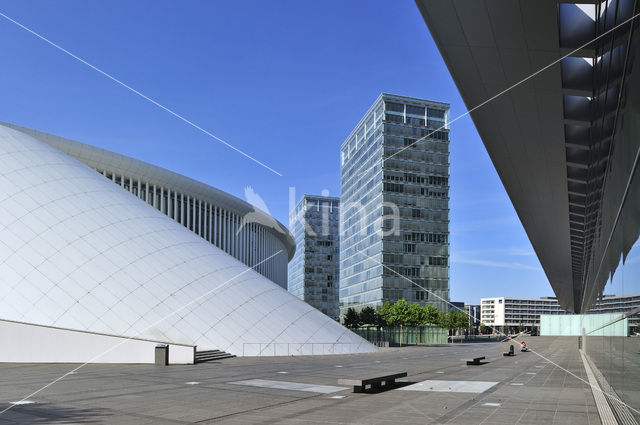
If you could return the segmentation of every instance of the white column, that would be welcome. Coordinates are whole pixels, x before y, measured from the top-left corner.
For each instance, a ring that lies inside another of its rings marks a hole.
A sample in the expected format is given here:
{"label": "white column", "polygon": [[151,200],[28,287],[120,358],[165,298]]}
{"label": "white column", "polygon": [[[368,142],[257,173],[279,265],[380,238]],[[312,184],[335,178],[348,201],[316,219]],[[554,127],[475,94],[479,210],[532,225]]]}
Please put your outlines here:
{"label": "white column", "polygon": [[186,213],[187,227],[189,230],[193,230],[191,228],[191,197],[189,196],[187,196],[186,205],[187,212]]}
{"label": "white column", "polygon": [[[273,280],[273,264],[275,259],[270,259],[267,265],[267,273],[269,278]],[[270,257],[273,253],[273,235],[269,233],[268,234],[268,240],[267,238],[268,244],[268,254]]]}
{"label": "white column", "polygon": [[164,213],[165,213],[165,203],[164,188],[162,187],[160,187],[160,211]]}
{"label": "white column", "polygon": [[229,214],[227,210],[224,210],[224,228],[223,226],[224,232],[224,248],[225,252],[229,253]]}
{"label": "white column", "polygon": [[214,245],[218,246],[218,238],[219,228],[217,218],[217,206],[213,206],[212,210],[213,216],[213,241]]}
{"label": "white column", "polygon": [[246,222],[244,227],[243,225],[242,228],[241,236],[242,244],[242,259],[241,261],[246,264],[247,247],[246,238],[247,231],[246,226]]}
{"label": "white column", "polygon": [[180,205],[181,214],[180,212],[180,223],[184,226],[186,225],[185,214],[185,203],[184,194],[181,193],[180,196],[181,200]]}
{"label": "white column", "polygon": [[234,256],[233,230],[234,214],[230,212],[229,217],[229,228],[228,226],[229,232],[229,255]]}
{"label": "white column", "polygon": [[224,251],[226,252],[226,210],[223,208],[221,208],[221,244],[220,248]]}
{"label": "white column", "polygon": [[145,202],[149,203],[149,186],[148,182],[145,182]]}
{"label": "white column", "polygon": [[237,215],[233,213],[232,218],[233,218],[232,225],[233,223],[231,235],[232,240],[233,254],[232,254],[236,259],[238,256],[238,246],[236,234],[237,230]]}
{"label": "white column", "polygon": [[211,242],[212,242],[212,220],[213,210],[212,205],[207,205],[208,219],[208,241]]}
{"label": "white column", "polygon": [[203,212],[202,201],[198,200],[198,226],[198,232],[201,237],[205,237],[205,235],[202,225],[203,227],[203,222],[202,218]]}
{"label": "white column", "polygon": [[252,265],[252,258],[253,246],[252,229],[253,223],[249,223],[248,226],[248,234],[249,232],[248,239],[249,239],[248,244],[248,249],[249,247],[247,262],[248,266],[251,267]]}
{"label": "white column", "polygon": [[154,183],[152,191],[152,204],[154,208],[157,208],[157,199],[156,186]]}
{"label": "white column", "polygon": [[[265,258],[264,239],[264,227],[261,226],[261,239],[260,248],[261,250],[260,261],[263,261],[266,257]],[[260,264],[260,273],[264,273],[264,262]]]}
{"label": "white column", "polygon": [[178,217],[178,193],[176,192],[173,193],[174,197],[173,208],[173,213],[174,219],[175,221]]}

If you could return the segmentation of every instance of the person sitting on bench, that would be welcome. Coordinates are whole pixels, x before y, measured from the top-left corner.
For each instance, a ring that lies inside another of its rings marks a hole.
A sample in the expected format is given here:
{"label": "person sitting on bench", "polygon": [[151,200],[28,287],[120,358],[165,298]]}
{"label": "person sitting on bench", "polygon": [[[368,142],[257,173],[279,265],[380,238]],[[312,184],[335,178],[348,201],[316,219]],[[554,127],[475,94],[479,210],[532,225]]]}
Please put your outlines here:
{"label": "person sitting on bench", "polygon": [[521,346],[521,351],[523,352],[527,352],[528,350],[528,348],[525,341],[522,341]]}

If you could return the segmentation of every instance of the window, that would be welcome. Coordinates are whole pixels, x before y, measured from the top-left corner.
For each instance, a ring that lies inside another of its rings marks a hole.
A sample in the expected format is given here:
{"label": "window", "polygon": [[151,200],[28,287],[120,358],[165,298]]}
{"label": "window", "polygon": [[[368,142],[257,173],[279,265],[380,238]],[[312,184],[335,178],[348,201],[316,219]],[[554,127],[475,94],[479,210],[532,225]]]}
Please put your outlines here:
{"label": "window", "polygon": [[437,119],[444,120],[445,116],[445,111],[443,110],[428,108],[427,110],[427,114],[430,119]]}
{"label": "window", "polygon": [[385,115],[385,120],[388,121],[392,122],[403,123],[404,121],[404,117],[400,115],[386,114]]}
{"label": "window", "polygon": [[383,186],[383,190],[385,191],[403,193],[404,191],[404,186],[401,184],[391,183],[387,183],[385,182]]}
{"label": "window", "polygon": [[446,257],[429,257],[429,265],[434,266],[446,266],[448,262]]}
{"label": "window", "polygon": [[327,260],[329,260],[329,261],[333,260],[333,255],[329,254],[328,256],[327,254]]}
{"label": "window", "polygon": [[[404,145],[405,147],[413,145],[413,146],[417,146],[416,139],[405,137],[404,140]],[[415,145],[413,144],[416,143]]]}
{"label": "window", "polygon": [[425,108],[423,107],[411,105],[406,105],[406,113],[415,115],[424,116],[425,114]]}
{"label": "window", "polygon": [[402,104],[391,102],[385,102],[385,108],[387,111],[391,111],[404,113],[404,105]]}
{"label": "window", "polygon": [[407,123],[411,125],[418,126],[424,126],[425,124],[425,120],[420,118],[408,117],[407,119]]}

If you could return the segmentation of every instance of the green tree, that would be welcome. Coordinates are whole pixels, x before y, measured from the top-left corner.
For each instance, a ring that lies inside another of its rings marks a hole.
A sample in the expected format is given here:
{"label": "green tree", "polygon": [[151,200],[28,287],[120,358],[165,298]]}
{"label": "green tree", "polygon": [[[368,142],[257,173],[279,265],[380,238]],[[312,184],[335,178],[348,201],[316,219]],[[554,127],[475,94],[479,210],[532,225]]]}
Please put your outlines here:
{"label": "green tree", "polygon": [[466,327],[468,323],[468,316],[464,313],[456,309],[450,309],[448,313],[442,315],[441,320],[442,325],[452,334],[454,334],[455,330]]}
{"label": "green tree", "polygon": [[469,326],[469,317],[465,312],[458,310],[456,310],[457,322],[456,320],[457,328],[468,328]]}
{"label": "green tree", "polygon": [[438,311],[436,307],[430,304],[428,304],[422,307],[424,320],[422,323],[425,324],[432,324],[436,325],[438,322]]}
{"label": "green tree", "polygon": [[363,325],[367,325],[369,326],[376,325],[378,320],[377,319],[377,313],[376,311],[373,307],[369,306],[365,306],[360,312],[360,323]]}
{"label": "green tree", "polygon": [[392,304],[388,310],[386,319],[387,323],[392,326],[400,326],[400,345],[402,344],[403,326],[407,324],[409,319],[409,306],[406,300],[402,299]]}
{"label": "green tree", "polygon": [[353,308],[349,308],[346,313],[343,322],[344,326],[348,328],[354,329],[359,327],[361,323],[360,322],[360,316],[358,312]]}
{"label": "green tree", "polygon": [[390,317],[391,304],[387,301],[385,301],[378,311],[378,320],[379,326],[386,326],[390,325],[389,317]]}
{"label": "green tree", "polygon": [[416,303],[409,305],[407,313],[407,324],[413,326],[417,326],[417,325],[426,323],[426,317],[425,312],[423,308],[420,304]]}

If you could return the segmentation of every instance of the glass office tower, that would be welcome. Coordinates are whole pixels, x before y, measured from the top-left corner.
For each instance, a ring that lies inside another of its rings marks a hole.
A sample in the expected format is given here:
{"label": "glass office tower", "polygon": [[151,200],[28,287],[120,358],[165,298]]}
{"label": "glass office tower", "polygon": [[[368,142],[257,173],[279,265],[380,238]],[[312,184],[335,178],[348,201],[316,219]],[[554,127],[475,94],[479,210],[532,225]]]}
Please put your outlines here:
{"label": "glass office tower", "polygon": [[[449,143],[448,117],[449,104],[382,93],[341,146],[341,181],[340,302],[342,314],[348,307],[379,306],[385,301],[393,302],[403,298],[410,303],[432,304],[446,312],[449,295]],[[411,281],[427,289],[426,291],[415,285]]]}
{"label": "glass office tower", "polygon": [[339,274],[339,198],[323,196],[304,195],[294,209],[290,212],[289,223],[290,230],[293,235],[296,245],[296,252],[289,264],[288,291],[337,321],[339,317],[339,296],[338,292]]}

